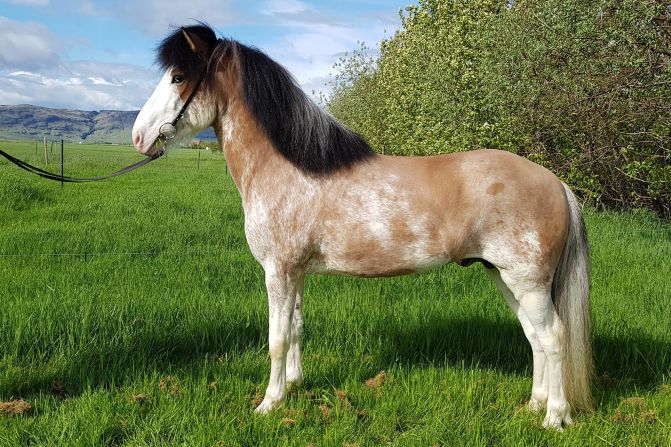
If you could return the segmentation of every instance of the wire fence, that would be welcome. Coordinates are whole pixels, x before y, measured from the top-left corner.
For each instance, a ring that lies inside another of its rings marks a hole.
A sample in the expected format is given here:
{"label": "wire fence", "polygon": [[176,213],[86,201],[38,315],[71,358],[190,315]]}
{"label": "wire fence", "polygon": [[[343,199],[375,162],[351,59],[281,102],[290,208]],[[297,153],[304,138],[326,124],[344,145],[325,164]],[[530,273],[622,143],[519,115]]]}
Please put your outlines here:
{"label": "wire fence", "polygon": [[[93,144],[72,143],[61,139],[57,140],[50,140],[45,137],[43,140],[30,140],[18,142],[10,141],[4,142],[0,140],[0,145],[6,144],[4,149],[12,148],[6,151],[26,163],[37,163],[41,169],[54,170],[56,175],[64,175],[65,171],[72,167],[81,168],[81,160],[79,156],[83,153],[101,154],[99,147],[120,148],[128,148],[133,149],[130,153],[136,154],[132,145],[107,143]],[[224,171],[228,174],[228,168],[220,148],[217,144],[211,144],[199,142],[186,146],[182,146],[177,149],[188,149],[193,155],[192,161],[198,171],[201,167],[201,161],[205,163],[212,160],[211,155],[217,155],[224,163]],[[106,164],[117,162],[123,163],[127,157],[120,157],[120,160],[105,159]],[[166,151],[163,157],[165,159],[170,158],[170,151]],[[115,152],[116,156],[122,152]],[[90,170],[90,165],[85,167]]]}
{"label": "wire fence", "polygon": [[[0,253],[0,259],[44,258],[80,258],[85,261],[95,258],[128,257],[128,258],[168,256],[177,257],[209,256],[245,252],[250,252],[246,244],[242,244],[239,248],[213,248],[201,250],[180,250],[172,249],[168,250],[146,251],[118,251],[97,252],[93,251],[71,252],[39,252],[17,253]],[[643,236],[647,238],[663,238],[663,240],[671,240],[671,227],[664,226],[659,228],[647,229],[643,231],[622,231],[630,236]]]}
{"label": "wire fence", "polygon": [[237,251],[229,248],[224,248],[220,249],[199,250],[189,251],[185,251],[167,250],[163,251],[111,252],[70,252],[58,253],[54,252],[48,253],[0,253],[0,259],[6,258],[81,258],[87,260],[97,257],[146,257],[169,256],[187,257],[192,256],[209,256],[217,254],[230,253]]}

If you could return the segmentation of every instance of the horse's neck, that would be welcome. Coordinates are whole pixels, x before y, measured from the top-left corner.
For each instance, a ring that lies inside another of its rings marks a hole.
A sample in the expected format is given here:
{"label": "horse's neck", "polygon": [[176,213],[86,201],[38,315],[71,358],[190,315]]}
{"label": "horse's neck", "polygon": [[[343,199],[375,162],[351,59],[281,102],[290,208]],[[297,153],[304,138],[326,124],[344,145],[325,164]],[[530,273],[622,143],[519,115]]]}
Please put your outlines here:
{"label": "horse's neck", "polygon": [[286,182],[297,181],[296,174],[301,177],[303,173],[287,173],[295,169],[274,148],[265,134],[246,110],[241,105],[239,101],[230,105],[226,114],[214,127],[223,149],[231,176],[241,195],[244,204],[249,204],[260,196],[268,198],[270,190],[276,189],[279,181],[284,186],[289,186]]}

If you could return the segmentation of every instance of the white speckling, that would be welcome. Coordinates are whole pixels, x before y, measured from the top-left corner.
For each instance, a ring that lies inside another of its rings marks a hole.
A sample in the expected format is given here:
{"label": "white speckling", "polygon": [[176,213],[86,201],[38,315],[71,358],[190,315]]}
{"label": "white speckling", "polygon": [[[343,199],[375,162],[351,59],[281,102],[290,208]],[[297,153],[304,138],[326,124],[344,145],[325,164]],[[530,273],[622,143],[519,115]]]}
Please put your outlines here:
{"label": "white speckling", "polygon": [[407,245],[404,249],[402,254],[404,259],[409,262],[415,262],[423,267],[426,264],[431,264],[432,256],[428,252],[430,242],[428,239],[428,226],[427,217],[420,215],[413,216],[407,220],[408,225],[414,237],[413,242]]}
{"label": "white speckling", "polygon": [[[384,246],[388,245],[390,239],[389,218],[391,211],[390,206],[393,205],[380,190],[377,194],[373,193],[364,200],[365,205],[360,211],[360,218],[366,226],[372,237],[374,237],[380,244]],[[366,191],[362,191],[364,195]]]}
{"label": "white speckling", "polygon": [[222,130],[223,132],[222,137],[225,142],[232,142],[233,138],[233,134],[235,127],[235,122],[231,119],[228,113],[222,120]]}
{"label": "white speckling", "polygon": [[523,235],[522,240],[529,249],[538,254],[541,250],[541,248],[537,232],[533,231],[529,231]]}

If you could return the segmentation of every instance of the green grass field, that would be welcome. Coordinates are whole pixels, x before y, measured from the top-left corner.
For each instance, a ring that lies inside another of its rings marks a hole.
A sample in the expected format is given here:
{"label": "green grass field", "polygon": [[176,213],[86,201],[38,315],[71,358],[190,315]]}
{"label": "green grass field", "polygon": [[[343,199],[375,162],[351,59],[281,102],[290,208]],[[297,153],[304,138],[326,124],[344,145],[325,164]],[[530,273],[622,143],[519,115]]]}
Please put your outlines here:
{"label": "green grass field", "polygon": [[[465,269],[452,266],[418,275],[387,279],[311,277],[306,280],[304,357],[305,385],[291,391],[285,406],[269,416],[256,416],[252,410],[264,391],[270,366],[267,356],[267,307],[262,271],[246,248],[240,200],[221,157],[203,152],[199,168],[196,151],[178,150],[138,171],[103,183],[61,185],[34,177],[0,159],[0,403],[23,398],[33,409],[19,415],[0,414],[0,446],[434,446],[491,445],[540,446],[671,446],[671,228],[647,214],[587,213],[587,224],[593,252],[592,306],[597,377],[594,387],[596,412],[574,416],[575,424],[562,434],[540,428],[544,417],[524,409],[531,388],[531,354],[520,326],[479,265]],[[129,147],[66,146],[66,175],[103,175],[142,158]],[[0,147],[35,163],[34,143],[3,143]],[[364,382],[385,370],[385,381],[371,388]],[[58,170],[56,158],[48,168]]]}

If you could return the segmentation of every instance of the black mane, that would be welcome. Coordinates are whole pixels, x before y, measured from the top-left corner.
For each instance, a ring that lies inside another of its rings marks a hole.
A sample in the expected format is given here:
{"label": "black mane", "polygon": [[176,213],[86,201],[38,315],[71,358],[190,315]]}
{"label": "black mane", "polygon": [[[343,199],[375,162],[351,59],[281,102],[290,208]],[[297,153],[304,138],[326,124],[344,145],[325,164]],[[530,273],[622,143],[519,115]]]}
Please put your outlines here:
{"label": "black mane", "polygon": [[[375,154],[367,143],[360,135],[345,127],[310,100],[287,70],[258,49],[246,46],[236,41],[227,39],[217,39],[211,28],[203,24],[183,28],[188,32],[196,34],[211,46],[211,52],[217,47],[209,62],[210,71],[217,66],[216,59],[232,50],[238,57],[245,104],[276,149],[289,161],[302,170],[312,174],[327,174],[372,158]],[[202,72],[206,65],[189,48],[181,30],[177,30],[162,41],[158,49],[158,61],[162,68],[176,66],[190,74]]]}
{"label": "black mane", "polygon": [[293,164],[303,170],[315,174],[324,174],[348,167],[373,157],[374,153],[365,140],[358,134],[348,129],[322,110],[307,97],[287,70],[259,50],[237,43],[245,102],[278,151]]}

